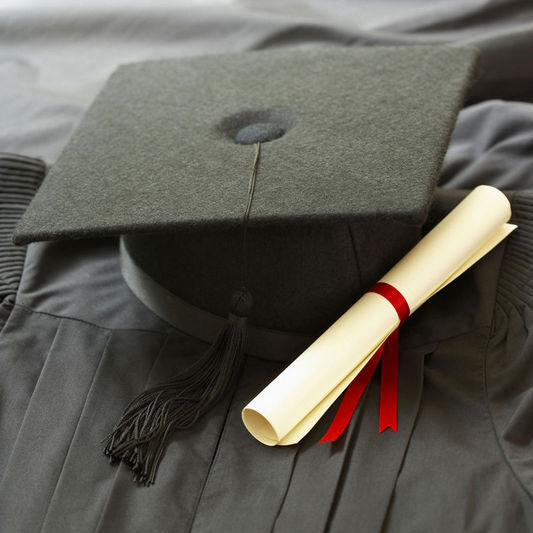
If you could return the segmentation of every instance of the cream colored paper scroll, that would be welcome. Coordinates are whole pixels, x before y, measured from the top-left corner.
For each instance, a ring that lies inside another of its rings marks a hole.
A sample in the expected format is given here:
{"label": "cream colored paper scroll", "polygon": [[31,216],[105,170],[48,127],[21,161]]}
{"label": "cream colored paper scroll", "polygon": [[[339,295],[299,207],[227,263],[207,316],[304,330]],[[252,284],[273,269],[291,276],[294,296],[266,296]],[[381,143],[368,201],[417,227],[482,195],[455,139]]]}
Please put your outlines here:
{"label": "cream colored paper scroll", "polygon": [[[310,430],[355,377],[387,337],[399,324],[398,314],[386,299],[375,293],[366,293],[357,302],[243,409],[242,418],[247,429],[256,439],[267,445],[287,445],[299,442]],[[408,303],[412,313],[429,298],[474,264],[514,230],[516,226],[507,223],[511,215],[510,205],[504,194],[491,186],[478,186],[380,280],[393,286],[400,291]]]}

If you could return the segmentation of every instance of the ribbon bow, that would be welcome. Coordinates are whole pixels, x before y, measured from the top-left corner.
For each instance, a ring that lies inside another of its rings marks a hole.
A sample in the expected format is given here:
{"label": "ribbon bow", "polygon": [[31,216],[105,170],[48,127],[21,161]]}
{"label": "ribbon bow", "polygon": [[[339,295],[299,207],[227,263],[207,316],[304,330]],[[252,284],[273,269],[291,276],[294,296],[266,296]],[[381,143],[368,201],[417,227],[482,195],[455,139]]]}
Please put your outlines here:
{"label": "ribbon bow", "polygon": [[[352,381],[346,390],[340,405],[330,426],[326,433],[319,442],[336,441],[346,428],[364,391],[371,379],[381,359],[382,362],[381,375],[379,433],[390,427],[397,432],[397,402],[399,339],[397,327],[382,344],[368,362]],[[388,283],[378,282],[367,292],[373,292],[379,294],[389,301],[396,311],[401,323],[407,319],[410,314],[409,305],[401,293],[394,287]]]}

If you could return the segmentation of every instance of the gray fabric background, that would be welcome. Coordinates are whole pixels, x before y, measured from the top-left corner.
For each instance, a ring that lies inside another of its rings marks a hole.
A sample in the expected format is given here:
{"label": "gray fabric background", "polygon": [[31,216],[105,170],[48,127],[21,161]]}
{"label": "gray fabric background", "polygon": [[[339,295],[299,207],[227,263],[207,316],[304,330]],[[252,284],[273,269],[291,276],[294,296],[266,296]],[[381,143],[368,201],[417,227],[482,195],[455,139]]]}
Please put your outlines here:
{"label": "gray fabric background", "polygon": [[[378,384],[373,382],[343,441],[328,448],[305,445],[272,451],[247,436],[239,419],[241,406],[283,368],[279,362],[249,357],[236,395],[225,402],[191,434],[179,436],[171,447],[156,485],[146,490],[134,487],[128,470],[107,465],[98,444],[126,402],[149,382],[153,384],[204,349],[203,344],[163,324],[136,301],[120,279],[116,240],[104,240],[30,245],[18,302],[0,336],[0,530],[10,533],[92,531],[244,531],[443,531],[531,531],[533,477],[531,441],[532,383],[531,308],[531,196],[526,191],[513,203],[521,230],[412,317],[403,332],[400,386],[400,433],[377,439]],[[372,2],[200,2],[192,4],[95,2],[91,5],[9,1],[2,3],[0,21],[0,149],[41,156],[53,163],[89,102],[118,63],[149,58],[281,46],[316,46],[332,44],[448,42],[477,43],[482,49],[482,75],[470,96],[473,105],[461,112],[442,170],[443,183],[458,188],[488,182],[503,188],[533,187],[533,131],[531,47],[533,27],[530,3],[506,1]],[[329,420],[324,419],[311,438],[319,437]],[[314,511],[304,516],[301,505]]]}

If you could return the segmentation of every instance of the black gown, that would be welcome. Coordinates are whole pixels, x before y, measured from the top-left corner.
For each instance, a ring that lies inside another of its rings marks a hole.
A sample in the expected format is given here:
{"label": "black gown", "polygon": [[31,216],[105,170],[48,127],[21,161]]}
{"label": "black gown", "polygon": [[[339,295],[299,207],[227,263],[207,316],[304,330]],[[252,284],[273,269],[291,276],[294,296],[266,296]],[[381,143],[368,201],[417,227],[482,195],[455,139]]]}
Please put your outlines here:
{"label": "black gown", "polygon": [[[379,381],[372,380],[345,434],[335,443],[317,444],[335,413],[333,407],[299,445],[269,448],[254,440],[242,425],[240,410],[288,364],[277,356],[247,357],[237,388],[190,430],[177,432],[162,462],[155,485],[148,488],[135,486],[128,467],[108,465],[100,444],[130,399],[148,386],[162,381],[205,351],[205,343],[163,322],[135,298],[121,277],[117,239],[31,244],[28,251],[15,303],[0,334],[1,409],[0,414],[0,530],[8,532],[102,532],[137,531],[208,532],[435,531],[527,531],[531,524],[533,478],[532,427],[533,397],[533,192],[512,193],[513,220],[520,226],[510,238],[415,313],[400,329],[399,431],[378,433]],[[439,192],[431,218],[444,216]]]}

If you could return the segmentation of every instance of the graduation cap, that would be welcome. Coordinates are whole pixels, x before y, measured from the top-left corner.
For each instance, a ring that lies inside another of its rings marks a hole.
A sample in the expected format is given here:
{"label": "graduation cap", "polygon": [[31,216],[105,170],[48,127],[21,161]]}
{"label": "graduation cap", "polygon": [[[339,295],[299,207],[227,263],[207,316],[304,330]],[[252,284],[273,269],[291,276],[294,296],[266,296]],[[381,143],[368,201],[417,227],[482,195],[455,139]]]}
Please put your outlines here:
{"label": "graduation cap", "polygon": [[419,239],[436,186],[442,160],[477,59],[476,49],[436,46],[278,50],[150,61],[120,66],[110,77],[45,180],[13,235],[17,245],[33,241],[122,235],[123,275],[134,292],[151,308],[174,325],[182,324],[212,344],[206,353],[180,375],[140,395],[127,408],[107,440],[106,454],[131,466],[138,481],[151,484],[172,431],[189,427],[227,392],[237,377],[244,351],[260,356],[271,340],[278,349],[298,353],[341,314]]}

